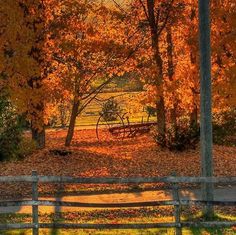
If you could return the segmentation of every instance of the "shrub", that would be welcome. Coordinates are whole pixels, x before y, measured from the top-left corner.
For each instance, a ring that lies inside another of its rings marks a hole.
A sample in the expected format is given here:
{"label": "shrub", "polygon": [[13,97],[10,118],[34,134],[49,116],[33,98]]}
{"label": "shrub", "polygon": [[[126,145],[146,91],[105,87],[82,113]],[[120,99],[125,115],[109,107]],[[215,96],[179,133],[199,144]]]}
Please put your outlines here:
{"label": "shrub", "polygon": [[214,115],[213,118],[213,142],[216,144],[223,145],[227,145],[236,146],[236,118],[235,120],[236,114],[236,109],[231,109],[229,111]]}
{"label": "shrub", "polygon": [[37,149],[37,145],[35,141],[27,138],[22,138],[22,139],[19,144],[18,149],[16,153],[16,155],[17,159],[21,159],[31,154]]}
{"label": "shrub", "polygon": [[160,147],[165,147],[171,151],[183,151],[189,149],[195,149],[200,139],[200,129],[197,125],[197,127],[180,126],[176,129],[172,127],[168,128],[167,132],[166,133],[165,140],[164,140],[157,135],[159,134],[155,134],[155,139],[158,145],[162,146]]}
{"label": "shrub", "polygon": [[118,103],[114,98],[112,98],[108,99],[103,105],[102,108],[102,112],[103,118],[107,121],[115,121],[117,117],[117,113],[119,113],[120,109],[120,107]]}
{"label": "shrub", "polygon": [[14,111],[14,109],[9,101],[6,97],[0,97],[0,160],[8,159],[16,157],[19,149],[19,145],[21,141],[22,137],[22,131],[20,123],[18,118]]}
{"label": "shrub", "polygon": [[67,126],[69,122],[71,109],[72,107],[71,102],[70,102],[66,100],[63,100],[61,101],[57,103],[55,103],[49,104],[47,108],[51,111],[49,113],[50,115],[48,119],[48,126],[53,127],[59,127],[59,126],[63,128]]}
{"label": "shrub", "polygon": [[148,117],[152,116],[156,116],[156,108],[155,108],[151,106],[147,106],[146,105],[145,110],[148,115]]}

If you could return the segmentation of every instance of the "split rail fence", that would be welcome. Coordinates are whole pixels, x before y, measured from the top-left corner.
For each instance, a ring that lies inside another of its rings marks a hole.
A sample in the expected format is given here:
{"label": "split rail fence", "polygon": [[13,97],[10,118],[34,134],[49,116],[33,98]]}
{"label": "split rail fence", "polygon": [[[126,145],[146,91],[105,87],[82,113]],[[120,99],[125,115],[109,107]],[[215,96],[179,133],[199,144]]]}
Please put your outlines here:
{"label": "split rail fence", "polygon": [[[0,230],[25,229],[32,229],[32,235],[39,235],[39,228],[50,228],[85,229],[140,229],[163,228],[175,228],[176,234],[178,235],[182,234],[182,227],[202,227],[206,228],[213,227],[227,227],[236,226],[236,221],[203,221],[199,222],[185,221],[181,221],[181,206],[205,205],[230,206],[236,206],[236,200],[232,201],[227,201],[223,200],[219,201],[189,200],[181,200],[179,194],[179,184],[184,183],[214,183],[232,184],[236,183],[236,177],[176,177],[172,176],[166,177],[156,177],[114,178],[79,178],[60,176],[39,176],[36,171],[33,171],[31,176],[0,176],[0,183],[8,183],[25,182],[32,183],[32,200],[4,201],[0,201],[0,207],[17,206],[32,206],[32,223],[0,224]],[[173,200],[140,202],[114,203],[93,203],[58,201],[42,200],[38,199],[38,183],[85,184],[129,184],[152,183],[167,183],[172,185],[173,196]],[[107,224],[95,224],[89,223],[85,224],[71,223],[39,223],[39,206],[71,207],[92,208],[119,208],[138,207],[161,206],[174,206],[174,213],[175,221],[171,223],[151,223]]]}

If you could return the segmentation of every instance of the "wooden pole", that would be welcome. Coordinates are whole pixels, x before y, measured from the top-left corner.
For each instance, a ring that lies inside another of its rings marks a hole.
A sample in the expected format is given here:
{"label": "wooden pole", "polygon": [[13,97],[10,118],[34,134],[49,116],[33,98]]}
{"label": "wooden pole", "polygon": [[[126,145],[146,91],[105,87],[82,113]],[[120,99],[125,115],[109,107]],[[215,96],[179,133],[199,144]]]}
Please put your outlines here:
{"label": "wooden pole", "polygon": [[177,183],[174,183],[173,188],[173,199],[179,203],[179,205],[175,205],[174,208],[175,223],[177,224],[176,228],[175,229],[175,235],[182,235],[181,220],[181,210],[179,194],[179,188]]}
{"label": "wooden pole", "polygon": [[[38,212],[38,205],[33,205],[32,208],[33,224],[34,224],[33,231],[33,235],[38,235],[39,233],[39,229]],[[34,201],[38,201],[38,178],[37,171],[32,171],[32,176],[34,180],[32,184],[32,200]]]}
{"label": "wooden pole", "polygon": [[[173,182],[172,187],[173,200],[178,202],[179,204],[174,206],[174,214],[176,226],[175,229],[175,235],[182,235],[181,220],[181,210],[179,194],[179,187],[178,183],[174,183]],[[176,173],[174,172],[173,171],[172,176],[176,177]]]}
{"label": "wooden pole", "polygon": [[[213,173],[212,148],[212,128],[211,93],[211,54],[210,31],[210,0],[199,0],[199,22],[200,44],[200,72],[201,76],[200,83],[200,94],[201,98],[200,105],[201,115],[200,119],[201,141],[201,172],[202,176],[208,177],[212,177]],[[209,183],[202,183],[202,194],[203,200],[212,201],[213,199],[213,184]],[[212,218],[213,214],[213,207],[209,205],[204,208],[203,213],[208,219]]]}

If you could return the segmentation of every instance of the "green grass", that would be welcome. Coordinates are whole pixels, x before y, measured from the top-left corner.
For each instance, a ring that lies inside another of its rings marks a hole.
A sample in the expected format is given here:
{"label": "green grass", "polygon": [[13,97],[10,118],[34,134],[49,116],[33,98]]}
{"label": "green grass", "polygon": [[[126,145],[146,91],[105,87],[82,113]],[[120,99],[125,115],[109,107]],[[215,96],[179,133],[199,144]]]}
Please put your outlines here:
{"label": "green grass", "polygon": [[[76,229],[74,230],[70,229],[64,230],[66,229],[57,229],[59,230],[51,229],[40,229],[39,235],[44,235],[174,235],[175,233],[173,229],[166,229],[162,228],[164,229],[154,229],[126,230],[121,229],[119,230],[81,230]],[[209,229],[194,228],[190,229],[183,229],[182,231],[183,235],[232,235],[236,234],[236,232],[232,230],[228,229]],[[23,230],[19,231],[15,230],[10,230],[12,231],[8,231],[1,233],[0,234],[3,235],[31,235],[33,231],[29,230]]]}
{"label": "green grass", "polygon": [[[148,114],[146,113],[144,105],[140,103],[140,97],[142,93],[143,92],[109,92],[105,93],[102,93],[97,96],[98,100],[94,99],[82,112],[77,118],[76,121],[76,126],[96,126],[99,117],[102,110],[102,106],[109,98],[114,97],[114,98],[119,104],[119,106],[121,110],[120,114],[121,116],[126,113],[129,118],[129,121],[132,122],[138,123],[147,121]],[[57,116],[56,120],[53,126],[57,128],[61,125],[59,116]],[[150,117],[150,121],[156,121],[156,117]],[[127,120],[125,119],[123,124],[127,124]],[[67,119],[69,120],[69,116]]]}
{"label": "green grass", "polygon": [[[113,93],[102,93],[98,95],[98,99],[103,100],[105,100],[111,97],[115,97],[115,99],[119,104],[121,108],[122,112],[120,113],[128,113],[129,118],[130,122],[141,122],[143,117],[144,121],[148,120],[147,119],[147,114],[144,110],[144,108],[142,104],[140,104],[139,99],[141,92],[115,92]],[[96,124],[99,117],[99,113],[101,112],[102,108],[102,103],[106,101],[99,102],[95,100],[93,100],[86,108],[83,112],[77,119],[76,125],[94,125]],[[155,117],[151,117],[150,121],[155,121]]]}
{"label": "green grass", "polygon": [[[41,229],[39,234],[42,235],[158,235],[156,234],[163,235],[172,235],[175,233],[174,232],[167,229],[157,229],[139,230],[115,230],[111,231],[107,230],[99,230],[101,231],[95,230],[70,230],[72,229],[64,230],[63,229],[57,230]],[[31,230],[23,230],[21,231],[13,231],[1,233],[1,235],[30,235],[32,234]]]}
{"label": "green grass", "polygon": [[[115,223],[113,222],[122,223],[140,223],[173,222],[174,217],[167,215],[172,213],[174,211],[170,211],[166,214],[166,209],[161,207],[160,209],[154,208],[124,209],[85,211],[72,213],[44,214],[40,215],[40,223],[47,223],[59,222],[68,223]],[[118,230],[105,230],[59,229],[40,229],[40,235],[91,235],[89,234],[98,235],[158,235],[174,235],[174,229],[167,229],[164,228],[160,229],[152,229],[126,230],[122,229]],[[215,235],[232,235],[236,234],[236,230],[232,228],[213,228],[209,229],[201,228],[183,228],[183,235],[206,235],[210,234]],[[31,215],[23,214],[9,214],[0,216],[0,223],[31,223]],[[32,234],[31,230],[22,230],[0,231],[0,235],[28,235]],[[218,214],[213,220],[222,221],[232,221],[236,220],[236,216]],[[185,212],[185,217],[181,217],[184,221],[186,219],[196,221],[201,220],[201,212],[193,214],[188,217]]]}
{"label": "green grass", "polygon": [[[236,230],[235,230],[232,228],[187,228],[185,230],[186,234],[195,235],[203,234],[206,235],[210,234],[215,235],[232,235],[236,234]],[[218,213],[214,216],[213,220],[216,221],[234,221],[236,220],[236,216],[230,215],[226,215]],[[187,217],[182,219],[184,219],[194,221],[201,221],[203,220],[202,213],[200,212],[198,213],[190,216],[190,218]]]}

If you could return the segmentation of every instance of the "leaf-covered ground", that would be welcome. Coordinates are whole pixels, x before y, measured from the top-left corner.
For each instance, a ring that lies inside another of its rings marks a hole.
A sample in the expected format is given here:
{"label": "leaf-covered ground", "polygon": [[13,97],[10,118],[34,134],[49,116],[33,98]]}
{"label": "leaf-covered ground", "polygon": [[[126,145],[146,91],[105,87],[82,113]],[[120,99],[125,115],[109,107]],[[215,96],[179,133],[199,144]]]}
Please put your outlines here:
{"label": "leaf-covered ground", "polygon": [[[95,130],[76,130],[73,143],[69,148],[64,148],[64,142],[66,134],[66,130],[51,130],[47,132],[47,148],[43,150],[38,151],[22,160],[10,162],[2,162],[0,165],[0,175],[30,175],[32,170],[37,170],[39,175],[60,175],[80,177],[102,177],[157,176],[168,176],[174,172],[179,176],[198,176],[200,173],[200,158],[199,147],[195,150],[189,150],[185,152],[172,152],[158,148],[151,136],[146,136],[122,141],[110,140],[102,142],[97,141],[96,137]],[[236,147],[214,146],[214,176],[232,176],[236,175]],[[11,184],[12,185],[0,184],[0,197],[16,196],[17,195],[21,197],[29,195],[31,189],[30,185]],[[40,185],[40,192],[45,193],[54,192],[59,190],[73,191],[78,189],[78,187],[71,185],[63,188],[50,185]],[[72,154],[65,156],[59,156],[52,153],[52,149],[63,149],[70,150]],[[80,189],[89,188],[103,189],[103,186],[79,186]]]}

